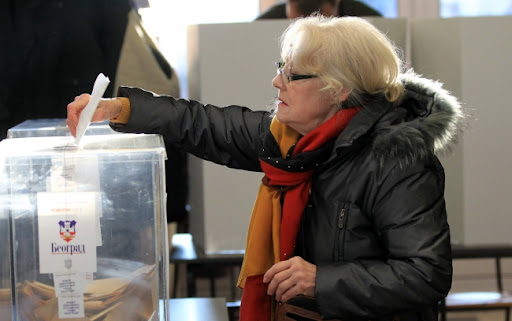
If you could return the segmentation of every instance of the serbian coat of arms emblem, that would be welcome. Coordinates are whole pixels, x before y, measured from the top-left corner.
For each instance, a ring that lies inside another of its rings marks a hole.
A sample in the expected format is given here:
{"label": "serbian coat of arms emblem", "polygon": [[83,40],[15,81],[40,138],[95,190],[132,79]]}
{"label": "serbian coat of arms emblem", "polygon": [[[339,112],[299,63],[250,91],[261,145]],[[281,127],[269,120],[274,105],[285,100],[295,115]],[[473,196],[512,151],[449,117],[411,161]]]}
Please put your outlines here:
{"label": "serbian coat of arms emblem", "polygon": [[59,221],[60,231],[60,236],[64,241],[69,242],[75,237],[76,233],[75,226],[76,228],[76,221],[74,220],[71,221],[68,220],[64,221]]}

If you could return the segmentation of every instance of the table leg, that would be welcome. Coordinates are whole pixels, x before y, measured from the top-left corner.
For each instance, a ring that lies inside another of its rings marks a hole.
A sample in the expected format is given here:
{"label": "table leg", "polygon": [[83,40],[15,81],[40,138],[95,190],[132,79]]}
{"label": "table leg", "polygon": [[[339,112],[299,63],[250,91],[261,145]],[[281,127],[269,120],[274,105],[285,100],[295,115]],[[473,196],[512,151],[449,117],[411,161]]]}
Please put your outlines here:
{"label": "table leg", "polygon": [[192,268],[188,265],[186,266],[187,272],[187,297],[195,297],[196,295],[196,281],[195,274],[192,270]]}

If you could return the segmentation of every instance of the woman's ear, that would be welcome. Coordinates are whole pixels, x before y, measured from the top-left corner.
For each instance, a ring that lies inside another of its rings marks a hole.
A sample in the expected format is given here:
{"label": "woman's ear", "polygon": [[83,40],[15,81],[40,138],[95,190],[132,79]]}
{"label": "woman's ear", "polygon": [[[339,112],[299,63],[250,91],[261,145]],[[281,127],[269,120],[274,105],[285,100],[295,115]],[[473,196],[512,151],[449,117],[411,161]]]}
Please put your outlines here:
{"label": "woman's ear", "polygon": [[337,95],[337,99],[339,103],[346,101],[350,95],[350,91],[345,88],[342,88],[341,92]]}

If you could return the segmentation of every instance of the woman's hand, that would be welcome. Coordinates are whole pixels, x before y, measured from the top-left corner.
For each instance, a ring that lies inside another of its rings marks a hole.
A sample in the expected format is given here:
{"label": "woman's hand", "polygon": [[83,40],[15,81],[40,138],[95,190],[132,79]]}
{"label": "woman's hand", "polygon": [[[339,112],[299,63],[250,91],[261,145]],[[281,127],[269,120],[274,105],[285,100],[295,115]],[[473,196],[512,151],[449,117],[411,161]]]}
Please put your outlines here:
{"label": "woman's hand", "polygon": [[[76,138],[76,130],[81,112],[85,108],[91,97],[89,94],[83,94],[76,97],[74,101],[68,104],[67,109],[67,118],[66,122],[69,129],[72,135]],[[122,107],[122,102],[118,99],[101,99],[95,112],[90,122],[99,122],[107,120],[112,118],[116,118],[121,111]]]}
{"label": "woman's hand", "polygon": [[264,283],[269,283],[267,294],[271,295],[275,294],[276,300],[284,302],[296,295],[305,295],[314,296],[316,281],[316,265],[312,264],[297,256],[294,256],[288,260],[277,263],[270,268],[265,274],[263,280]]}

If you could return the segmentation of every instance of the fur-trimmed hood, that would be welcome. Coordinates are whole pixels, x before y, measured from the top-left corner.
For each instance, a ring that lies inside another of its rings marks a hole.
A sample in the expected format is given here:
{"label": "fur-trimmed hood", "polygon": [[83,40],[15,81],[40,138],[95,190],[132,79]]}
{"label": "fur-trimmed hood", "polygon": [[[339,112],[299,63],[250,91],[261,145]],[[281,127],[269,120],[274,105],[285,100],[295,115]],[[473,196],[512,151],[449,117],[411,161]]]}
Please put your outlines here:
{"label": "fur-trimmed hood", "polygon": [[438,155],[451,151],[462,133],[464,115],[460,101],[442,87],[443,83],[424,78],[411,71],[402,75],[400,79],[404,86],[405,90],[404,96],[392,105],[389,109],[377,122],[375,126],[375,134],[373,142],[373,150],[382,163],[388,159],[398,159],[403,166],[426,156],[434,151]]}

